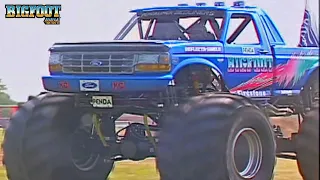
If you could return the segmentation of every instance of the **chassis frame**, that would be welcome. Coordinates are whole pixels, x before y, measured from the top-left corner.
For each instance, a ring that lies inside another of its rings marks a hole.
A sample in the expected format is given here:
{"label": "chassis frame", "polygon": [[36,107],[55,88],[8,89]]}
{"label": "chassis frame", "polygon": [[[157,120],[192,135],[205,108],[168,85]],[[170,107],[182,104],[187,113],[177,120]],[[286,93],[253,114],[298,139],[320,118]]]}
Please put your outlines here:
{"label": "chassis frame", "polygon": [[[82,111],[93,114],[93,125],[96,126],[98,136],[102,145],[104,145],[99,147],[109,147],[109,142],[112,147],[113,160],[124,160],[128,159],[133,160],[142,160],[149,157],[154,157],[156,156],[155,152],[157,140],[157,136],[152,136],[152,132],[157,132],[161,127],[161,121],[159,121],[162,114],[166,112],[166,108],[172,105],[177,106],[189,98],[186,96],[177,96],[177,87],[169,86],[167,90],[163,92],[140,92],[124,94],[100,93],[89,93],[75,94],[75,106],[82,109]],[[276,98],[276,96],[270,99],[258,99],[250,98],[250,101],[254,104],[260,107],[262,111],[269,117],[273,117],[297,115],[297,122],[300,124],[302,120],[303,112],[303,107],[300,96],[286,97],[281,96]],[[274,125],[273,127],[276,139],[277,147],[277,157],[289,159],[296,159],[295,154],[295,139],[296,132],[292,133],[291,137],[284,137],[283,133],[280,126]],[[130,114],[143,116],[143,123],[133,123],[124,128],[123,128],[116,132],[114,128],[116,120],[125,113]],[[103,95],[113,96],[113,100],[116,105],[111,108],[92,108],[91,102],[92,96],[105,96]],[[110,130],[115,132],[115,136],[111,137],[106,137],[99,128],[107,128]],[[123,136],[119,136],[119,132],[126,129],[130,131]],[[157,125],[148,125],[148,116]],[[144,148],[140,149],[134,146],[140,143],[145,144]],[[230,93],[228,92],[210,92],[213,93]],[[134,149],[135,152],[130,152],[130,149]],[[140,132],[140,134],[134,134],[134,132]],[[102,148],[101,153],[104,152]]]}

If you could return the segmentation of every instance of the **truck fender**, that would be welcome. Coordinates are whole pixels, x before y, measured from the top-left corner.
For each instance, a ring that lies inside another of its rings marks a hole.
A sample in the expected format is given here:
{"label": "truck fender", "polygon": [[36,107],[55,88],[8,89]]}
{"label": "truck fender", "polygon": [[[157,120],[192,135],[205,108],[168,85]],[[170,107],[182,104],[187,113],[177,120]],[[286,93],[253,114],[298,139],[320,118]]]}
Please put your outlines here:
{"label": "truck fender", "polygon": [[315,66],[307,72],[301,80],[301,84],[303,88],[309,81],[310,79],[311,78],[315,75],[313,74],[318,74],[319,72],[319,63],[315,64]]}
{"label": "truck fender", "polygon": [[187,59],[186,59],[181,62],[173,69],[171,73],[173,77],[174,76],[175,76],[178,71],[185,67],[189,65],[200,64],[206,65],[212,68],[221,75],[223,75],[223,74],[217,66],[213,63],[206,59],[202,58],[189,58]]}

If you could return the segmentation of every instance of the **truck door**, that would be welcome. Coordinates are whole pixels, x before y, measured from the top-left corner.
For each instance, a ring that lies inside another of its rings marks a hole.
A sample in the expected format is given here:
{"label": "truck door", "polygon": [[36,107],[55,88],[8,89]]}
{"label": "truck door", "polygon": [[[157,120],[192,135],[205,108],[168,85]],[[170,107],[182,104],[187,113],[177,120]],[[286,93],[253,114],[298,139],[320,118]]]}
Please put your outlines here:
{"label": "truck door", "polygon": [[255,14],[243,13],[234,13],[230,15],[229,22],[227,22],[228,26],[226,34],[225,49],[225,60],[226,84],[231,92],[249,97],[267,97],[271,95],[271,90],[273,78],[273,57],[264,31],[261,27],[261,23]]}

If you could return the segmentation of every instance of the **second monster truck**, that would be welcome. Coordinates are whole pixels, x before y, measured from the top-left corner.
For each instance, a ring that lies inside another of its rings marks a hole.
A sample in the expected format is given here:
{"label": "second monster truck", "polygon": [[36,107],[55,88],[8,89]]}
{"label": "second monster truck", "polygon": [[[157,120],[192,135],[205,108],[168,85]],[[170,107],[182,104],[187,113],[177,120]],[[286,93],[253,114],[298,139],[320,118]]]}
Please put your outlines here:
{"label": "second monster truck", "polygon": [[[138,160],[156,156],[158,169],[162,180],[252,179],[269,180],[273,177],[276,153],[287,152],[295,152],[294,145],[286,146],[276,149],[276,138],[279,143],[293,143],[281,136],[281,132],[274,130],[269,121],[269,116],[289,116],[293,114],[305,115],[318,104],[319,61],[317,48],[297,47],[287,47],[276,27],[267,14],[261,8],[245,6],[240,2],[235,2],[233,7],[225,7],[222,2],[209,7],[202,3],[192,6],[184,4],[171,7],[157,7],[132,10],[133,16],[112,42],[64,43],[56,43],[50,48],[49,75],[42,78],[44,88],[49,92],[30,98],[11,119],[11,123],[6,132],[4,146],[4,159],[10,180],[68,180],[72,179],[91,180],[104,180],[113,168],[114,162],[127,159]],[[144,124],[134,123],[120,130],[116,129],[115,121],[125,113],[140,115],[144,116]],[[300,157],[307,159],[315,155],[301,146]],[[307,176],[310,169],[304,162],[299,162],[301,173]],[[300,136],[307,137],[309,142],[315,144],[318,137]],[[152,119],[156,125],[148,125],[148,118]],[[318,127],[307,126],[313,130],[318,131]]]}

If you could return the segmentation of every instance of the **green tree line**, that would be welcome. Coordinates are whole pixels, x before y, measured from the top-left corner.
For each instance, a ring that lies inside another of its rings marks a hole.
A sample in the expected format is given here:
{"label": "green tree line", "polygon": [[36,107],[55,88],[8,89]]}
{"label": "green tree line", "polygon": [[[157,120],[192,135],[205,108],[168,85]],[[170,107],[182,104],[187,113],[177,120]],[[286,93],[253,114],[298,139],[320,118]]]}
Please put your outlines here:
{"label": "green tree line", "polygon": [[15,101],[11,99],[9,95],[5,92],[7,90],[6,85],[2,83],[1,78],[0,80],[0,105],[13,105],[18,104]]}
{"label": "green tree line", "polygon": [[[16,102],[10,98],[10,97],[6,92],[7,89],[5,84],[2,83],[1,78],[0,81],[0,105],[15,105],[18,103]],[[10,117],[11,115],[11,109],[7,108],[0,108],[0,113],[2,117]]]}

